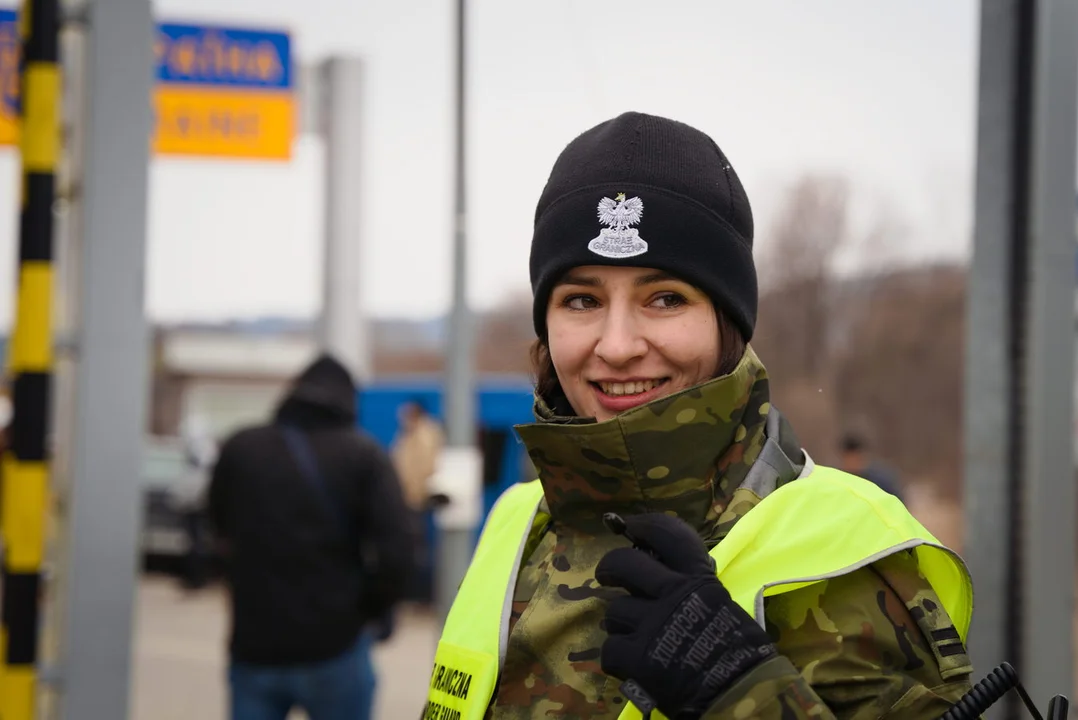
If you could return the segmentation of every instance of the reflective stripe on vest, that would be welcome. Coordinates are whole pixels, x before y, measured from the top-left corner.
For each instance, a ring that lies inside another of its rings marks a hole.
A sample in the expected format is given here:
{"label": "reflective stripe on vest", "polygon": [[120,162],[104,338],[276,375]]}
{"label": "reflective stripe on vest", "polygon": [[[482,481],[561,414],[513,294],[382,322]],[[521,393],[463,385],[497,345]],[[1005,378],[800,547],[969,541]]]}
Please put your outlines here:
{"label": "reflective stripe on vest", "polygon": [[[972,614],[972,583],[961,558],[940,544],[906,509],[901,501],[868,482],[833,469],[818,466],[807,476],[778,488],[742,517],[710,554],[716,560],[717,573],[734,600],[764,626],[764,598],[852,572],[896,552],[912,549],[921,571],[939,597],[964,643]],[[537,480],[508,489],[492,510],[471,563],[448,616],[438,647],[423,719],[434,720],[482,720],[492,697],[506,650],[511,603],[524,550],[543,491]],[[636,708],[629,704],[620,715],[620,720],[642,717]]]}

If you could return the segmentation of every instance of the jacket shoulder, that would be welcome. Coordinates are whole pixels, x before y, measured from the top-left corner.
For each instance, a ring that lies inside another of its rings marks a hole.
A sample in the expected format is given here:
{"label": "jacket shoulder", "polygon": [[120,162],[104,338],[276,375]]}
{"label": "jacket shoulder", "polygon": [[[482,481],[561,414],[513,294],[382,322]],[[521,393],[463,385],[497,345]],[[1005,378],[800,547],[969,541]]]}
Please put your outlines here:
{"label": "jacket shoulder", "polygon": [[388,456],[388,449],[383,446],[373,435],[359,427],[349,427],[337,429],[343,435],[347,436],[357,449],[369,453]]}
{"label": "jacket shoulder", "polygon": [[235,430],[223,441],[219,450],[219,455],[230,454],[251,448],[258,449],[264,448],[264,443],[276,433],[274,426],[270,425],[250,425]]}
{"label": "jacket shoulder", "polygon": [[922,576],[913,553],[902,551],[846,575],[769,598],[765,609],[766,625],[780,652],[790,659],[828,706],[855,709],[866,716],[938,717],[970,688],[971,664],[954,625],[929,582]]}

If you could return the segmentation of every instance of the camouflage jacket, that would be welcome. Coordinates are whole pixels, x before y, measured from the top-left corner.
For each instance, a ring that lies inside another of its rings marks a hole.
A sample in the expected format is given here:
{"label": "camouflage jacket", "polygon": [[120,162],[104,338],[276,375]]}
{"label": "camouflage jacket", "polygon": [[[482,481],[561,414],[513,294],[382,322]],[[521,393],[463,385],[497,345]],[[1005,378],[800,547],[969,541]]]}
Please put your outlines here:
{"label": "camouflage jacket", "polygon": [[[602,673],[599,660],[605,634],[601,627],[606,600],[621,590],[598,587],[593,570],[604,553],[626,542],[603,528],[601,513],[673,512],[696,528],[711,548],[768,492],[745,480],[764,443],[766,419],[771,412],[766,371],[751,350],[732,374],[628,412],[608,422],[556,417],[540,398],[535,405],[539,423],[518,427],[543,485],[545,497],[528,543],[515,589],[506,656],[488,718],[512,720],[553,717],[585,720],[616,719],[626,704],[617,680]],[[717,699],[704,720],[744,718],[937,718],[969,688],[970,663],[950,619],[911,556],[902,553],[842,577],[769,598],[765,607],[766,626],[781,655],[759,666]],[[787,424],[780,420],[777,441],[790,458],[804,457]]]}

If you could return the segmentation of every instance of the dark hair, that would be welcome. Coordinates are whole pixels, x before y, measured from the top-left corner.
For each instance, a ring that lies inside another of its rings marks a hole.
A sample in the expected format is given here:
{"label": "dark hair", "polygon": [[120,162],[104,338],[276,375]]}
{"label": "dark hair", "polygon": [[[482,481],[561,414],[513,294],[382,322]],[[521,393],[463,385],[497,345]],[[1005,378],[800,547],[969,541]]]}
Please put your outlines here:
{"label": "dark hair", "polygon": [[420,396],[411,396],[404,404],[410,406],[423,415],[430,415],[431,412],[428,406],[427,398]]}
{"label": "dark hair", "polygon": [[[550,355],[546,337],[535,340],[531,347],[530,354],[536,385],[536,394],[545,401],[552,411],[562,416],[571,416],[575,413],[562,388]],[[717,312],[720,349],[718,364],[712,377],[719,377],[730,373],[737,367],[745,353],[747,344],[736,326],[723,313]]]}
{"label": "dark hair", "polygon": [[846,433],[841,439],[840,445],[843,452],[858,452],[867,449],[867,442],[863,437],[855,433]]}

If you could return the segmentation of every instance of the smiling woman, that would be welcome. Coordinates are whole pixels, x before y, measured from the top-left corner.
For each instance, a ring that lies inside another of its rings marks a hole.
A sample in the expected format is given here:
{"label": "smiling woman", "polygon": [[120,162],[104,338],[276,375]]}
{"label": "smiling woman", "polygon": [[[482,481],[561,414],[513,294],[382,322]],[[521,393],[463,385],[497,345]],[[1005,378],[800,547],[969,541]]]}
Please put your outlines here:
{"label": "smiling woman", "polygon": [[[535,423],[516,427],[540,478],[508,490],[492,510],[439,642],[425,716],[484,720],[640,718],[657,710],[672,720],[764,718],[939,718],[969,687],[970,666],[964,644],[973,606],[969,578],[960,560],[927,532],[896,498],[865,481],[813,463],[771,400],[768,373],[750,346],[757,312],[757,280],[752,254],[753,222],[748,199],[728,159],[708,136],[680,122],[629,112],[581,134],[560,154],[538,204],[530,259],[536,368]],[[467,694],[446,689],[444,677],[467,677]]]}
{"label": "smiling woman", "polygon": [[624,411],[732,371],[744,353],[745,345],[736,329],[715,308],[706,294],[688,283],[653,268],[583,266],[562,277],[555,285],[547,312],[548,340],[536,340],[537,382],[551,398],[557,398],[560,412],[607,420]]}

